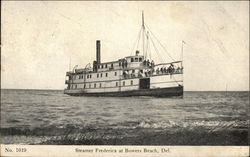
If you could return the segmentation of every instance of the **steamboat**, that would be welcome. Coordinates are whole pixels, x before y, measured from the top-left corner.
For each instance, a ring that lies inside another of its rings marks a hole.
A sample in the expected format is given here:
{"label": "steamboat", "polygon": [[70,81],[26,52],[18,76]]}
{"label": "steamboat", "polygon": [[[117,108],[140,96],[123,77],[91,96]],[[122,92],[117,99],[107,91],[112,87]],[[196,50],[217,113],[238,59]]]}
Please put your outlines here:
{"label": "steamboat", "polygon": [[[176,61],[156,63],[151,59],[151,52],[150,45],[155,48],[156,52],[159,53],[156,47],[153,39],[154,35],[144,22],[144,17],[142,11],[142,24],[134,48],[134,54],[114,61],[106,62],[101,62],[101,40],[96,40],[96,59],[91,66],[90,62],[83,68],[79,68],[74,67],[72,71],[66,72],[66,79],[65,83],[67,86],[63,93],[73,96],[116,96],[120,97],[139,96],[167,97],[174,96],[183,96],[183,69],[182,60]],[[182,52],[183,50],[183,45],[184,41],[182,41]],[[139,51],[139,43],[141,46]],[[165,49],[161,43],[159,44]]]}

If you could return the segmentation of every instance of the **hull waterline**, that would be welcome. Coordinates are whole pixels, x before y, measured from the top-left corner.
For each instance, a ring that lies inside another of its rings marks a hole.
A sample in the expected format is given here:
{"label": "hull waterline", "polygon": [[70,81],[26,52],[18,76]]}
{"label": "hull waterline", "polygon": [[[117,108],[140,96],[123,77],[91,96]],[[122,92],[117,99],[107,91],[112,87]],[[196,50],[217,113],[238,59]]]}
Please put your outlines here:
{"label": "hull waterline", "polygon": [[183,86],[179,86],[177,87],[164,88],[148,89],[144,89],[129,91],[111,92],[107,92],[91,93],[87,93],[81,90],[64,90],[64,93],[71,96],[94,96],[111,97],[123,97],[140,96],[144,96],[161,97],[166,97],[179,96],[183,96]]}

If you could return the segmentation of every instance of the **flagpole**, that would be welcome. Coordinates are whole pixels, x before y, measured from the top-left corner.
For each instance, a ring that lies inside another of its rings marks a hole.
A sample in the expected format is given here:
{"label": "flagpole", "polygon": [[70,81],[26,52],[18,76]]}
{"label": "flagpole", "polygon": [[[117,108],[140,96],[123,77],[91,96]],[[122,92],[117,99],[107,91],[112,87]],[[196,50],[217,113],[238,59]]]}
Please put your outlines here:
{"label": "flagpole", "polygon": [[181,68],[183,65],[183,41],[182,39],[182,43],[181,54]]}
{"label": "flagpole", "polygon": [[181,68],[183,64],[183,50],[184,44],[186,44],[184,40],[182,40],[182,44],[181,53],[181,59],[182,63],[181,61]]}
{"label": "flagpole", "polygon": [[143,30],[142,34],[143,40],[142,39],[143,45],[142,46],[143,56],[145,56],[144,52],[145,54],[144,49],[144,38],[145,32],[144,19],[144,12],[142,10],[142,26]]}

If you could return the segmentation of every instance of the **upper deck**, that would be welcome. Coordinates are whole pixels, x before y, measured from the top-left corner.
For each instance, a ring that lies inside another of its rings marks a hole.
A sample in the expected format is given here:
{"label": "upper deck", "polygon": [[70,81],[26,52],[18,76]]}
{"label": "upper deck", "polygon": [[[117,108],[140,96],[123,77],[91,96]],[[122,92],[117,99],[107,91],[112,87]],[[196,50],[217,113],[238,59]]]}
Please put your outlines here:
{"label": "upper deck", "polygon": [[144,56],[139,55],[135,56],[137,55],[133,56],[130,56],[120,59],[116,61],[100,63],[100,64],[93,65],[93,68],[89,67],[89,68],[80,69],[76,69],[72,71],[68,71],[66,74],[66,76],[67,76],[86,73],[85,74],[91,73],[95,73],[113,71],[125,69],[140,69],[147,68],[147,65],[154,63],[152,60],[151,63],[148,59],[148,61],[144,60]]}
{"label": "upper deck", "polygon": [[116,61],[111,62],[101,63],[97,65],[97,71],[95,72],[103,72],[112,70],[129,69],[139,68],[143,68],[143,64],[144,56],[129,56],[124,58],[123,58]]}
{"label": "upper deck", "polygon": [[75,69],[74,72],[67,72],[66,75],[69,76],[69,80],[66,81],[67,84],[73,81],[70,80],[74,80],[75,83],[83,81],[85,82],[106,81],[121,79],[125,79],[138,78],[148,77],[160,75],[176,74],[180,74],[183,73],[182,61],[178,61],[169,63],[154,64],[154,62],[153,61],[145,60],[140,60],[140,58],[143,59],[143,56],[130,56],[115,62],[110,62],[102,63],[98,68],[96,71],[91,68],[83,69]]}

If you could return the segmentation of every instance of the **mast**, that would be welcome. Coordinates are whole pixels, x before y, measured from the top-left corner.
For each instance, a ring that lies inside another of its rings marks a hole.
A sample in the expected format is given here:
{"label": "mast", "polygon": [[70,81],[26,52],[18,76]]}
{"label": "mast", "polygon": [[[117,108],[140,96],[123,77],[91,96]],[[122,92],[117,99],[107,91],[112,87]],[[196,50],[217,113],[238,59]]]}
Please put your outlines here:
{"label": "mast", "polygon": [[147,58],[148,54],[149,41],[148,36],[148,31],[146,34],[146,43],[145,56],[145,60]]}
{"label": "mast", "polygon": [[184,44],[186,44],[184,40],[182,40],[182,44],[181,53],[181,59],[182,63],[181,61],[181,66],[182,68],[183,60],[183,48]]}
{"label": "mast", "polygon": [[142,49],[143,53],[143,57],[144,55],[144,35],[145,31],[144,20],[144,12],[142,10],[142,26],[143,30],[142,34],[143,38],[142,42],[143,42],[142,48],[143,50]]}

